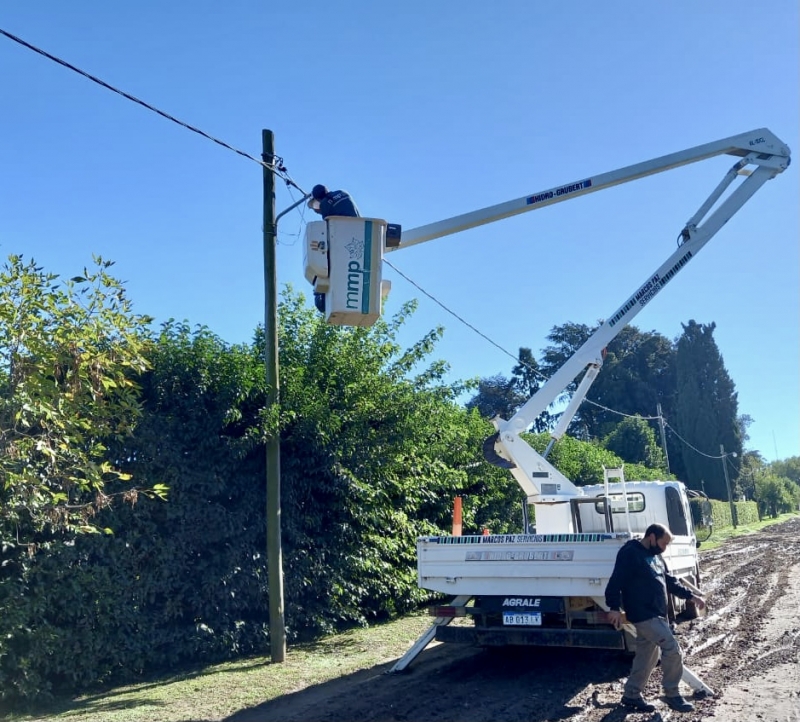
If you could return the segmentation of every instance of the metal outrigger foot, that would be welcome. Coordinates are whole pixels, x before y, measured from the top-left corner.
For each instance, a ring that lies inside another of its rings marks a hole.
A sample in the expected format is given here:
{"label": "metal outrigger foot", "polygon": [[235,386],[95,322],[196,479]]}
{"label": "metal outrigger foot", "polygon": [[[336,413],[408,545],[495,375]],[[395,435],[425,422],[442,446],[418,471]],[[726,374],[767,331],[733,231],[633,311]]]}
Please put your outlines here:
{"label": "metal outrigger foot", "polygon": [[[715,692],[707,685],[691,670],[684,666],[683,670],[682,679],[695,693],[703,693],[709,696],[714,696]],[[636,632],[635,628],[632,624],[628,623],[622,626],[631,636],[636,637]]]}
{"label": "metal outrigger foot", "polygon": [[[414,644],[395,664],[389,671],[389,674],[403,672],[411,663],[427,646],[434,639],[437,627],[449,625],[454,617],[436,617],[429,628],[418,638]],[[469,600],[472,595],[461,595],[453,599],[450,603],[451,606],[464,606]]]}

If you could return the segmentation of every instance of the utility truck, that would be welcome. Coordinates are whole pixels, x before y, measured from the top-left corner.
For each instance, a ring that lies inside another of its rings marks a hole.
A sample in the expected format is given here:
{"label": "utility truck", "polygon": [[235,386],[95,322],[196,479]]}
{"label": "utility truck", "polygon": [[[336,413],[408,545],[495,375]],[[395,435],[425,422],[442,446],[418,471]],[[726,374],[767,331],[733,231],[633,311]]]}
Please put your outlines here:
{"label": "utility truck", "polygon": [[[329,218],[326,223],[309,224],[306,241],[306,276],[343,304],[356,280],[376,294],[381,282],[376,256],[685,165],[723,155],[736,157],[735,163],[677,235],[677,246],[660,266],[637,286],[562,367],[509,419],[494,418],[495,433],[483,445],[486,459],[509,470],[534,508],[535,528],[520,534],[421,537],[417,544],[419,587],[452,596],[452,601],[437,608],[432,626],[392,669],[402,671],[433,639],[490,646],[507,644],[625,649],[630,645],[631,624],[618,631],[607,621],[604,593],[618,551],[628,539],[640,537],[651,522],[667,523],[676,537],[664,556],[671,573],[697,589],[701,583],[695,535],[685,485],[675,481],[626,481],[622,470],[605,470],[604,484],[578,487],[546,460],[552,445],[563,435],[602,367],[605,347],[689,262],[762,185],[785,170],[790,164],[790,149],[767,129],[759,129],[602,174],[582,178],[510,201],[400,233],[400,241],[389,244],[380,238],[386,223],[378,219]],[[553,431],[547,449],[540,455],[522,436],[540,414],[547,410],[579,375],[583,376]],[[380,312],[380,306],[367,300],[348,305],[346,323],[369,325]],[[694,612],[682,600],[672,599],[672,615]],[[326,315],[335,324],[344,309],[331,308]],[[689,683],[696,689],[709,689],[689,673]],[[371,263],[370,278],[352,277]],[[473,620],[471,624],[450,624],[458,616]],[[337,235],[343,238],[340,249],[334,248]]]}

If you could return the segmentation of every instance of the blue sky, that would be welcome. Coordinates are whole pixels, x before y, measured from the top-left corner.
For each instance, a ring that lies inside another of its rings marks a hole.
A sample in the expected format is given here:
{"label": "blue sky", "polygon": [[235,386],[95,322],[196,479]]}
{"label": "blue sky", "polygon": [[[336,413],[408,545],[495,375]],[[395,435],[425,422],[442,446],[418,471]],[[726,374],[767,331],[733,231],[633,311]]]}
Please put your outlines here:
{"label": "blue sky", "polygon": [[[653,2],[410,1],[390,5],[379,2],[195,1],[78,2],[6,0],[0,7],[0,27],[256,157],[261,153],[261,128],[271,128],[290,174],[305,190],[319,182],[351,191],[363,213],[413,227],[764,126],[798,152],[798,4],[787,0],[725,0]],[[139,312],[206,325],[230,343],[248,341],[263,316],[261,168],[0,36],[0,254],[22,253],[65,277],[77,274],[95,253],[113,260]],[[611,314],[672,251],[677,234],[732,164],[726,156],[393,253],[392,264],[512,354],[525,345],[538,355],[552,326],[571,321],[591,324]],[[800,185],[796,164],[763,188],[634,322],[674,339],[688,320],[717,323],[715,338],[739,393],[740,412],[754,417],[749,445],[771,460],[800,454],[800,270],[798,204]],[[447,330],[435,356],[449,361],[454,379],[509,373],[514,362],[388,268],[393,285],[388,313],[410,298],[420,298],[420,307],[406,334],[409,342],[441,323]],[[313,213],[293,211],[280,222],[278,282],[309,291],[302,275],[301,232]],[[278,184],[278,211],[294,202],[284,185]]]}

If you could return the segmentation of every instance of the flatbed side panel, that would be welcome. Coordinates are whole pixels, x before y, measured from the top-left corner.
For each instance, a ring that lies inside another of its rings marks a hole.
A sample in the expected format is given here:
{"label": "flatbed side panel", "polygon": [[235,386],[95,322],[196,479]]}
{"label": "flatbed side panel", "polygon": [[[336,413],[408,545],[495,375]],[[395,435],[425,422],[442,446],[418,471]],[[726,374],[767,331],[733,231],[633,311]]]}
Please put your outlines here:
{"label": "flatbed side panel", "polygon": [[[498,541],[442,543],[437,539],[420,538],[417,545],[418,581],[420,587],[453,595],[462,594],[478,595],[533,594],[552,596],[595,596],[602,591],[611,573],[618,550],[625,542],[626,538],[608,538],[602,541],[505,541],[502,536]],[[519,538],[532,535],[508,535]],[[556,535],[566,538],[578,535]]]}
{"label": "flatbed side panel", "polygon": [[[422,588],[453,595],[525,595],[530,594],[565,597],[602,595],[612,572],[617,552],[627,540],[627,535],[582,534],[554,535],[497,535],[493,537],[421,537],[417,543],[418,585]],[[693,573],[697,557],[693,544],[671,544],[665,560],[671,573],[679,577]],[[531,541],[540,537],[547,537],[549,541]],[[565,541],[551,541],[554,537]],[[586,538],[577,542],[576,537]],[[602,540],[590,540],[600,536]]]}

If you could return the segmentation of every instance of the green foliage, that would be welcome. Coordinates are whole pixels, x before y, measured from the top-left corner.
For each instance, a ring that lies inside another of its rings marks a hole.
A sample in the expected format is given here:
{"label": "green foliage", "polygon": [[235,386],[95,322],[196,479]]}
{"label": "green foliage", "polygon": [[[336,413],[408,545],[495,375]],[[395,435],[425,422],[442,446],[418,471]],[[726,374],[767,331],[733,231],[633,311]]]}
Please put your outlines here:
{"label": "green foliage", "polygon": [[745,452],[740,464],[738,478],[735,485],[734,496],[738,495],[751,500],[755,498],[755,488],[756,480],[768,473],[768,466],[759,452],[753,451]]}
{"label": "green foliage", "polygon": [[[733,526],[733,519],[731,513],[731,507],[729,502],[712,499],[710,501],[712,511],[712,515],[711,519],[713,528],[717,530]],[[737,525],[744,525],[754,523],[760,521],[758,505],[754,502],[748,501],[740,502],[734,502],[734,508],[736,515],[736,521]],[[694,515],[694,506],[700,502],[700,500],[692,500],[693,510]]]}
{"label": "green foliage", "polygon": [[800,486],[786,477],[779,477],[769,473],[765,473],[755,479],[755,498],[758,504],[759,511],[762,517],[770,516],[776,517],[783,513],[797,511],[800,504]]}
{"label": "green foliage", "polygon": [[800,456],[794,456],[783,460],[779,460],[769,463],[769,472],[776,476],[788,478],[796,484],[800,484]]}
{"label": "green foliage", "polygon": [[[615,454],[591,442],[583,442],[568,436],[563,436],[553,447],[548,458],[549,462],[574,483],[580,486],[599,483],[603,483],[603,466],[610,468],[621,466],[622,462]],[[547,434],[539,434],[533,439],[532,444],[539,453],[543,453],[550,438]]]}
{"label": "green foliage", "polygon": [[626,462],[633,463],[638,463],[651,468],[665,468],[666,464],[664,453],[658,443],[654,431],[640,416],[624,418],[609,435],[602,442],[605,448],[615,453]]}
{"label": "green foliage", "polygon": [[712,507],[712,524],[715,529],[719,529],[731,526],[733,525],[733,519],[731,513],[731,508],[729,503],[714,499],[710,499]]}
{"label": "green foliage", "polygon": [[[453,497],[474,487],[466,469],[480,461],[480,443],[489,426],[478,417],[467,413],[454,402],[461,389],[443,384],[444,364],[423,365],[442,331],[436,330],[406,351],[400,348],[394,338],[414,306],[407,306],[391,321],[379,321],[373,328],[338,329],[329,326],[302,304],[302,299],[286,293],[282,305],[281,364],[287,369],[282,390],[282,468],[285,516],[284,536],[286,564],[293,572],[286,580],[287,608],[294,637],[329,631],[344,623],[362,623],[408,610],[427,595],[416,586],[415,547],[417,535],[450,531]],[[481,516],[481,510],[469,507],[468,524]]]}
{"label": "green foliage", "polygon": [[[674,408],[675,376],[675,352],[669,339],[655,332],[643,332],[634,326],[627,326],[608,345],[602,370],[592,385],[590,398],[608,408],[631,415],[656,412],[659,402],[665,415],[670,418]],[[547,376],[552,376],[589,337],[597,329],[583,324],[567,323],[553,328],[547,339],[552,343],[542,351],[542,369]],[[599,406],[583,403],[570,426],[570,433],[584,439],[605,438],[619,424],[619,417]],[[567,389],[568,396],[572,394],[582,378],[581,373]]]}
{"label": "green foliage", "polygon": [[[23,696],[46,693],[52,677],[73,675],[72,655],[54,654],[54,650],[68,649],[80,657],[88,646],[104,643],[86,631],[87,625],[75,624],[66,638],[48,622],[51,609],[89,620],[94,610],[107,602],[95,593],[111,570],[98,570],[96,575],[60,564],[61,554],[74,555],[76,533],[111,531],[103,512],[117,495],[133,504],[144,490],[129,485],[130,475],[108,455],[109,445],[128,439],[140,417],[139,391],[134,378],[146,369],[148,318],[134,314],[121,284],[107,273],[112,264],[96,257],[95,266],[66,282],[13,254],[0,272],[0,550],[0,699],[11,693]],[[165,487],[157,484],[144,493],[163,497]]]}
{"label": "green foliage", "polygon": [[99,682],[130,680],[146,671],[171,669],[190,660],[212,660],[261,648],[264,638],[266,586],[263,579],[264,495],[252,457],[260,448],[260,436],[239,425],[245,413],[255,417],[261,401],[254,393],[263,378],[260,360],[247,348],[229,348],[202,328],[193,334],[183,325],[168,324],[150,348],[151,370],[140,378],[143,408],[133,435],[109,439],[107,457],[142,483],[170,486],[168,504],[139,496],[134,504],[108,506],[98,513],[94,522],[114,528],[114,536],[86,536],[73,543],[56,543],[21,562],[9,599],[16,598],[13,626],[8,616],[0,617],[0,629],[9,640],[0,659],[0,685],[4,696],[43,698],[50,689],[85,689]]}
{"label": "green foliage", "polygon": [[738,501],[734,503],[738,525],[746,525],[758,522],[761,520],[757,503],[752,501]]}
{"label": "green foliage", "polygon": [[485,418],[489,419],[499,416],[506,420],[512,417],[517,409],[524,404],[527,399],[517,388],[514,380],[499,374],[494,376],[482,378],[478,381],[477,393],[465,404],[467,409],[475,409]]}
{"label": "green foliage", "polygon": [[[715,324],[698,324],[693,320],[683,326],[683,333],[677,344],[677,391],[676,424],[684,438],[691,439],[693,448],[683,444],[681,454],[686,471],[686,480],[691,489],[703,489],[711,498],[726,499],[728,494],[721,460],[713,457],[722,444],[727,454],[735,453],[741,458],[742,451],[741,430],[738,420],[738,402],[734,384],[727,371],[713,336]],[[698,453],[695,449],[714,452],[711,456]],[[735,474],[735,469],[729,466],[729,473]]]}
{"label": "green foliage", "polygon": [[[501,375],[479,379],[477,394],[465,405],[469,409],[477,409],[482,416],[488,419],[498,416],[506,420],[510,419],[523,404],[538,391],[545,377],[539,370],[539,365],[529,348],[519,348],[518,364],[513,367],[511,379]],[[545,411],[534,422],[532,427],[535,432],[543,432],[549,428],[551,418],[549,412]]]}
{"label": "green foliage", "polygon": [[[603,467],[608,468],[624,467],[625,478],[629,480],[667,480],[673,478],[662,470],[646,467],[641,464],[629,464],[612,452],[596,443],[581,441],[565,435],[553,447],[547,460],[576,485],[581,486],[603,483],[604,479]],[[540,434],[526,437],[531,444],[539,453],[543,453],[550,439],[549,434]]]}
{"label": "green foliage", "polygon": [[104,487],[111,480],[126,479],[106,458],[106,442],[128,436],[139,415],[137,392],[132,376],[145,370],[145,328],[150,319],[135,315],[120,283],[106,272],[111,264],[96,257],[96,267],[66,282],[13,254],[0,272],[0,496],[0,540],[7,548],[41,541],[42,532],[95,531],[91,516],[108,502]]}

